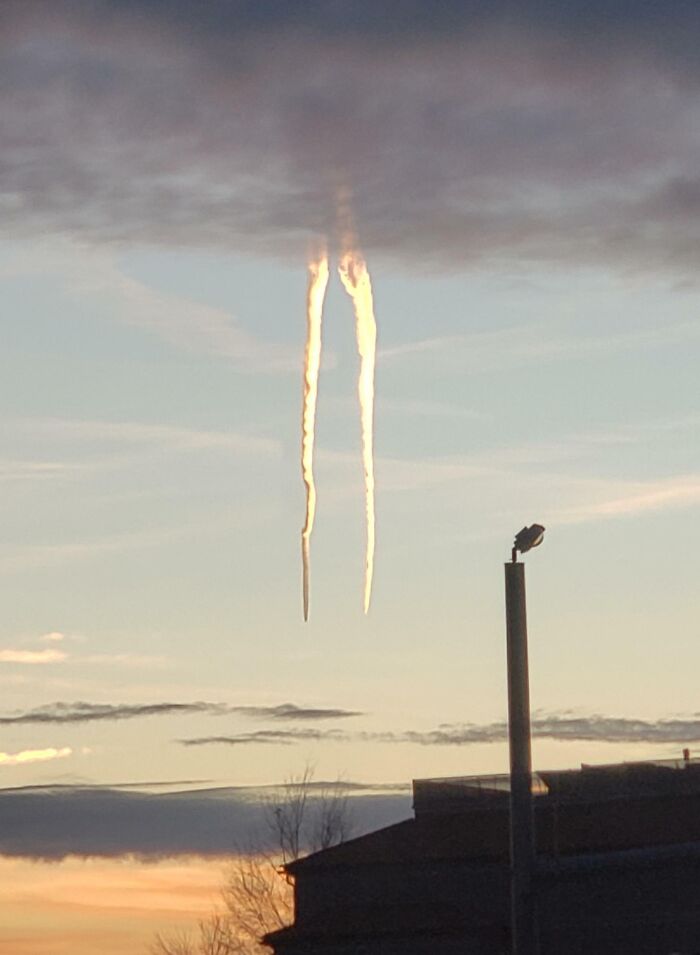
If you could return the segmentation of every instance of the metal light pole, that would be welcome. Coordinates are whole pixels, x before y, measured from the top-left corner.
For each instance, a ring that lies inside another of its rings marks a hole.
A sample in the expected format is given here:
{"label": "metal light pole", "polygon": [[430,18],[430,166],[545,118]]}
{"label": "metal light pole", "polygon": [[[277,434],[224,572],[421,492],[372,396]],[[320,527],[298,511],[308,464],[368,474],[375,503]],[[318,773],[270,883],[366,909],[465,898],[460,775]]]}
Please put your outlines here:
{"label": "metal light pole", "polygon": [[505,590],[506,598],[510,781],[511,924],[513,955],[536,955],[538,949],[534,894],[535,844],[532,791],[531,743],[526,607],[524,564],[516,560],[518,551],[524,553],[542,542],[545,527],[535,524],[522,529],[515,537],[511,562],[505,564]]}

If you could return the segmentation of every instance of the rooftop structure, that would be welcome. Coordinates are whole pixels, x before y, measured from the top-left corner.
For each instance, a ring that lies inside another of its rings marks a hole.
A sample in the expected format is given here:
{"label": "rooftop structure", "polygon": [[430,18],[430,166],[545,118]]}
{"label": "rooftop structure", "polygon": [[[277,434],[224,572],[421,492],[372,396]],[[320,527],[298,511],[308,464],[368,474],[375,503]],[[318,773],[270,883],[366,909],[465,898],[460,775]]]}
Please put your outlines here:
{"label": "rooftop structure", "polygon": [[[267,938],[278,955],[345,955],[349,953],[423,955],[434,952],[503,955],[509,947],[509,813],[507,775],[414,781],[414,817],[292,863],[286,870],[295,879],[296,924]],[[591,955],[665,955],[700,951],[700,763],[687,760],[590,766],[576,770],[537,772],[533,783],[538,866],[537,889],[542,955]]]}

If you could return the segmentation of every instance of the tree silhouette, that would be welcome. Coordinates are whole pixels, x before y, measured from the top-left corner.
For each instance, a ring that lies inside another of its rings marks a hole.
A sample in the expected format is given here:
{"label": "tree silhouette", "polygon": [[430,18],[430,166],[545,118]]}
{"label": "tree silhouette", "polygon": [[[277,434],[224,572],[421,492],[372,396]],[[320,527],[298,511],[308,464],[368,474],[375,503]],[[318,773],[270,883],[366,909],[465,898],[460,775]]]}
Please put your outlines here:
{"label": "tree silhouette", "polygon": [[200,922],[195,933],[158,934],[150,947],[151,955],[262,955],[270,951],[260,940],[264,934],[291,924],[294,916],[292,887],[281,867],[309,852],[327,848],[347,839],[352,829],[351,809],[346,789],[341,780],[327,785],[314,783],[312,766],[307,765],[301,773],[288,779],[264,804],[265,821],[274,846],[272,853],[261,850],[242,853],[229,863],[221,893],[222,907]]}

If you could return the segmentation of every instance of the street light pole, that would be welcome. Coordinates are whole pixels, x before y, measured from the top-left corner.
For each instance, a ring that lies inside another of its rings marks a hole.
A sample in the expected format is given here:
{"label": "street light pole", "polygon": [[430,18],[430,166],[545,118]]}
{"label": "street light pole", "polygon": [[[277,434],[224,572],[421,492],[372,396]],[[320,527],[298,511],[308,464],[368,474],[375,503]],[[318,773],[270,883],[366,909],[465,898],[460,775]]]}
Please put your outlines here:
{"label": "street light pole", "polygon": [[537,955],[534,872],[535,868],[535,844],[532,787],[530,712],[525,579],[524,564],[517,561],[517,551],[525,552],[541,543],[544,529],[540,524],[522,530],[516,537],[511,562],[505,564],[505,582],[507,637],[508,713],[510,767],[511,934],[513,955]]}

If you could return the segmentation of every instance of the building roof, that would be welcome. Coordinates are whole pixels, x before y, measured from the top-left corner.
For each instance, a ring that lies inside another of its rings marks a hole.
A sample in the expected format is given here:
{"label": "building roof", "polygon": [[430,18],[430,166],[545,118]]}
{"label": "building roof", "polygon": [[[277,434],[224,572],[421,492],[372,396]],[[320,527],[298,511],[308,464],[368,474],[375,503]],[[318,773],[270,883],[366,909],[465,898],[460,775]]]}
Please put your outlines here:
{"label": "building roof", "polygon": [[[614,851],[700,841],[700,763],[634,763],[537,773],[535,813],[538,852],[548,855],[564,856],[577,853]],[[509,805],[507,788],[499,788],[493,782],[508,777],[468,777],[463,779],[419,780],[414,783],[415,817],[297,860],[286,867],[291,874],[338,866],[395,865],[459,860],[463,864],[505,863],[509,849]]]}
{"label": "building roof", "polygon": [[508,850],[507,814],[494,826],[493,813],[489,810],[490,826],[481,828],[464,825],[449,816],[409,819],[292,862],[285,868],[292,874],[308,869],[352,865],[404,864],[408,862],[462,858],[498,858]]}

